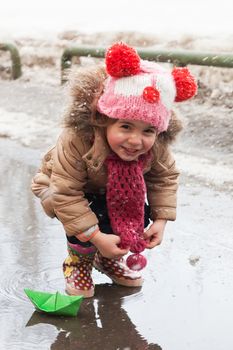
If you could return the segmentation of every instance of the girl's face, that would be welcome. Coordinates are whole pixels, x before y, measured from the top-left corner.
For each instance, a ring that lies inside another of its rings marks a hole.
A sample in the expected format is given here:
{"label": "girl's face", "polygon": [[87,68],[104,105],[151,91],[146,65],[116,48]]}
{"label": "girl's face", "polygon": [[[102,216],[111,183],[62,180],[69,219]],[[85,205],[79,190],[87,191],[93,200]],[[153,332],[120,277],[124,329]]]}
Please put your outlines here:
{"label": "girl's face", "polygon": [[142,121],[135,121],[123,119],[118,119],[115,123],[108,125],[106,131],[106,135],[108,143],[113,152],[115,152],[122,160],[129,161],[137,160],[139,156],[147,152],[151,149],[155,142],[157,136],[156,129],[152,126]]}

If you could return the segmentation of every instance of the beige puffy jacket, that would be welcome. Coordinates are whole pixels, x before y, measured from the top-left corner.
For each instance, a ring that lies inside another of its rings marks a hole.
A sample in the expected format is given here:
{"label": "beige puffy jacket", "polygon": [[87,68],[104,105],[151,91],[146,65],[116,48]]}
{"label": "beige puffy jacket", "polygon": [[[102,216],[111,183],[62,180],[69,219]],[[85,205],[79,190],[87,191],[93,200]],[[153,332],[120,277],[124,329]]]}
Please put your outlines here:
{"label": "beige puffy jacket", "polygon": [[[102,71],[91,72],[88,78],[85,71],[84,78],[79,74],[71,85],[72,102],[66,116],[66,125],[55,146],[44,157],[40,168],[32,181],[32,190],[35,195],[40,198],[43,207],[47,215],[58,218],[62,223],[68,236],[76,235],[88,229],[99,222],[89,206],[89,202],[85,199],[85,193],[106,193],[107,171],[104,162],[110,151],[102,128],[95,128],[92,142],[85,135],[85,128],[80,123],[80,119],[87,120],[88,116],[95,111],[94,104],[102,87],[105,76]],[[169,149],[169,145],[181,128],[180,120],[173,114],[167,131],[159,135],[159,139],[154,146],[152,161],[144,166],[144,177],[147,188],[147,196],[151,209],[151,216],[153,220],[160,218],[174,221],[176,217],[176,195],[178,184],[178,177],[179,173],[175,166],[175,161]]]}

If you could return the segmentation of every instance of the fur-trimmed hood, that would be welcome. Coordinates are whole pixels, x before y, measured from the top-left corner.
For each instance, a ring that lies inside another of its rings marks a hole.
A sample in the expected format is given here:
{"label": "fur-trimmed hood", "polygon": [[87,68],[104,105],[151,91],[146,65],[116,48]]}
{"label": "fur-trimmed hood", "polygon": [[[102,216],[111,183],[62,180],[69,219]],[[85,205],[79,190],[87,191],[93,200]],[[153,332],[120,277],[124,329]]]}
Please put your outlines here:
{"label": "fur-trimmed hood", "polygon": [[[98,100],[104,88],[104,82],[107,77],[107,74],[104,65],[94,65],[92,66],[84,67],[74,70],[72,70],[67,85],[70,100],[64,119],[64,126],[79,132],[85,132],[89,138],[93,133],[93,126],[92,121],[94,116],[98,113],[96,109]],[[160,133],[158,137],[158,141],[164,144],[170,144],[175,140],[177,135],[182,129],[182,123],[175,112],[173,110],[167,131]]]}

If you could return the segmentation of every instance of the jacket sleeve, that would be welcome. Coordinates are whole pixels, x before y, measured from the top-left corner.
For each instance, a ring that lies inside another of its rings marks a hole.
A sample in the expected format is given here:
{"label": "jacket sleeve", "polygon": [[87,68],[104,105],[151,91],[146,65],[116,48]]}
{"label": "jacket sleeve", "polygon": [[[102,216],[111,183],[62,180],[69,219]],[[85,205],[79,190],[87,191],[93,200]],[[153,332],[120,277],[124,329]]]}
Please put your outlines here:
{"label": "jacket sleeve", "polygon": [[40,199],[41,203],[42,206],[46,214],[52,218],[56,216],[55,215],[52,203],[52,196],[50,184],[50,180],[52,168],[52,156],[54,149],[53,147],[52,149],[48,151],[45,155],[42,160],[41,166],[38,170],[36,174],[33,178],[31,184],[31,189],[35,196],[36,196]]}
{"label": "jacket sleeve", "polygon": [[62,223],[67,234],[68,235],[77,235],[87,230],[98,223],[98,220],[96,216],[89,207],[89,203],[85,198],[83,189],[87,181],[87,173],[86,164],[81,156],[85,153],[83,141],[76,135],[67,132],[62,134],[58,140],[55,151],[53,155],[53,163],[50,187],[52,188],[53,198],[53,205],[55,214]]}
{"label": "jacket sleeve", "polygon": [[168,147],[169,146],[162,146],[158,147],[157,154],[154,159],[152,163],[151,170],[147,173],[144,176],[147,188],[147,197],[151,210],[151,216],[152,220],[160,219],[164,219],[174,221],[176,217],[177,192],[179,172],[175,165],[175,161]]}

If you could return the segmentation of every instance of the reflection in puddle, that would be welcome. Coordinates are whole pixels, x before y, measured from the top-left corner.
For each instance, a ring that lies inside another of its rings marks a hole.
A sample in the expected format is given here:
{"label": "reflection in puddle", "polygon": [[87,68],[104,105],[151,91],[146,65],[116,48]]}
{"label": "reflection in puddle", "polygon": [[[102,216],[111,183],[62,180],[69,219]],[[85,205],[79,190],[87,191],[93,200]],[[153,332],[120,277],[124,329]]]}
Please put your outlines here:
{"label": "reflection in puddle", "polygon": [[84,300],[77,317],[73,318],[53,317],[35,311],[26,326],[31,326],[42,323],[54,325],[59,332],[54,342],[51,346],[52,350],[65,349],[88,349],[97,350],[101,349],[112,350],[121,349],[144,350],[148,349],[161,350],[162,348],[155,344],[148,344],[146,340],[138,333],[135,326],[131,321],[127,313],[122,307],[122,302],[125,296],[133,296],[139,293],[140,288],[127,288],[111,285],[113,284],[101,284],[96,286],[96,293],[93,300]]}
{"label": "reflection in puddle", "polygon": [[101,284],[96,286],[96,293],[93,300],[84,300],[77,317],[72,318],[52,317],[35,311],[26,326],[31,326],[42,323],[50,324],[55,326],[59,332],[55,341],[51,346],[51,349],[88,349],[97,350],[101,349],[112,350],[121,349],[144,350],[148,349],[161,350],[162,348],[155,344],[148,344],[146,340],[140,335],[131,321],[127,313],[122,307],[122,303],[124,296],[138,294],[139,288],[127,288],[116,286],[109,284]]}

